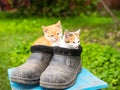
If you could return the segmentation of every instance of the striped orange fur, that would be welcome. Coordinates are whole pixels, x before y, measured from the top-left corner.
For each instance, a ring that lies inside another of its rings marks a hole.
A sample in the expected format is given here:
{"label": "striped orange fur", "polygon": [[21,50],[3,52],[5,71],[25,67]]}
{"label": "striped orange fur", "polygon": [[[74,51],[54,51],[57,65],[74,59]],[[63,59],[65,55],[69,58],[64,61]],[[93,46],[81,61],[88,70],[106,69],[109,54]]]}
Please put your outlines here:
{"label": "striped orange fur", "polygon": [[52,25],[46,26],[42,26],[43,32],[44,32],[44,36],[42,37],[41,37],[34,42],[33,45],[42,45],[53,46],[57,45],[57,42],[61,39],[62,35],[62,28],[61,23],[59,20],[57,23]]}

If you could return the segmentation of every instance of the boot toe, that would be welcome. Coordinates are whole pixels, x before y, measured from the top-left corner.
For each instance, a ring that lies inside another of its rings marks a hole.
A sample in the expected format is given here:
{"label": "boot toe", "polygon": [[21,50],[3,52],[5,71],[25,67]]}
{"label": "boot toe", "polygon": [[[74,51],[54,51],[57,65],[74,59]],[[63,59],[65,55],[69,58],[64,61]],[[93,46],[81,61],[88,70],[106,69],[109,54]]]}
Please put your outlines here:
{"label": "boot toe", "polygon": [[[25,68],[23,64],[22,66],[15,68],[12,73],[11,77],[11,81],[19,83],[28,84],[40,83],[39,82],[39,78],[40,72],[39,71],[41,70],[36,70],[33,68]],[[23,68],[24,68],[24,69],[23,70]],[[37,71],[37,72],[36,73],[36,71]]]}
{"label": "boot toe", "polygon": [[62,84],[68,82],[68,80],[72,79],[70,78],[72,74],[69,74],[72,70],[71,71],[64,68],[62,68],[58,66],[55,67],[55,70],[52,66],[48,68],[47,67],[46,71],[41,74],[40,79],[40,83],[44,83],[48,84],[46,83],[51,84]]}
{"label": "boot toe", "polygon": [[51,74],[42,74],[40,80],[41,82],[48,83],[52,83],[50,84],[54,83],[52,84],[57,83],[65,83],[66,81],[65,75],[59,74],[60,73],[56,74],[54,72],[54,76],[51,72]]}

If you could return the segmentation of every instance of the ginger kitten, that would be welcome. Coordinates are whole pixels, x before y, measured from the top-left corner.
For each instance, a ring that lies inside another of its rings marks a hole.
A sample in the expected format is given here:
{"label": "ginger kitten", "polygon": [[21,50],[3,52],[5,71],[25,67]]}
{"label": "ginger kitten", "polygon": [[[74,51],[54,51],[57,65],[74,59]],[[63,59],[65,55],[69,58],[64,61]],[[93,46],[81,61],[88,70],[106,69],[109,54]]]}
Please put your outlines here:
{"label": "ginger kitten", "polygon": [[52,25],[46,26],[42,26],[43,32],[44,32],[44,36],[40,38],[33,43],[33,45],[41,45],[54,46],[58,46],[59,41],[61,40],[62,34],[62,28],[61,23],[59,20],[57,23]]}
{"label": "ginger kitten", "polygon": [[62,47],[72,49],[78,49],[78,48],[80,44],[79,36],[80,32],[80,29],[74,32],[65,31],[63,37],[62,41],[61,39],[60,47]]}

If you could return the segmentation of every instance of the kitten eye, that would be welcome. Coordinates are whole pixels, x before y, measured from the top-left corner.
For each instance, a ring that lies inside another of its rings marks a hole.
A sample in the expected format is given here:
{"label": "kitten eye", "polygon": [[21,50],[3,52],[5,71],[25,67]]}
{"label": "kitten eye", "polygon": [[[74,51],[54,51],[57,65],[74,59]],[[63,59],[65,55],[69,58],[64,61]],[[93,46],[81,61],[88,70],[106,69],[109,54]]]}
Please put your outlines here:
{"label": "kitten eye", "polygon": [[74,41],[73,43],[75,43]]}
{"label": "kitten eye", "polygon": [[78,42],[79,44],[79,41]]}
{"label": "kitten eye", "polygon": [[59,33],[56,34],[59,35]]}
{"label": "kitten eye", "polygon": [[51,35],[52,38],[54,35]]}

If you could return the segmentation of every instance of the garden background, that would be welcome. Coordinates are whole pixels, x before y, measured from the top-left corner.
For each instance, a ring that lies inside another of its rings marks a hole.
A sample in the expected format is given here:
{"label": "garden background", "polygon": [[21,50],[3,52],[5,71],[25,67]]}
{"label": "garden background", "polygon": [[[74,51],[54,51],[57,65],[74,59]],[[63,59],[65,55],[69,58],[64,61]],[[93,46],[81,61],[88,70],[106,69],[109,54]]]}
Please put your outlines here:
{"label": "garden background", "polygon": [[[10,68],[18,66],[24,63],[30,55],[30,47],[33,42],[38,38],[42,36],[43,34],[41,26],[44,25],[49,25],[55,23],[59,20],[62,22],[63,30],[67,29],[71,31],[77,30],[77,29],[81,28],[80,38],[81,44],[83,48],[82,57],[82,61],[83,67],[87,68],[90,71],[98,77],[105,81],[110,85],[107,89],[108,90],[119,90],[120,88],[120,33],[120,21],[119,23],[120,17],[120,1],[118,0],[98,0],[100,1],[94,0],[49,0],[0,0],[0,45],[1,43],[0,50],[0,90],[10,90],[9,80],[8,79],[7,72],[8,68]],[[105,8],[104,4],[106,5],[108,9]]]}

